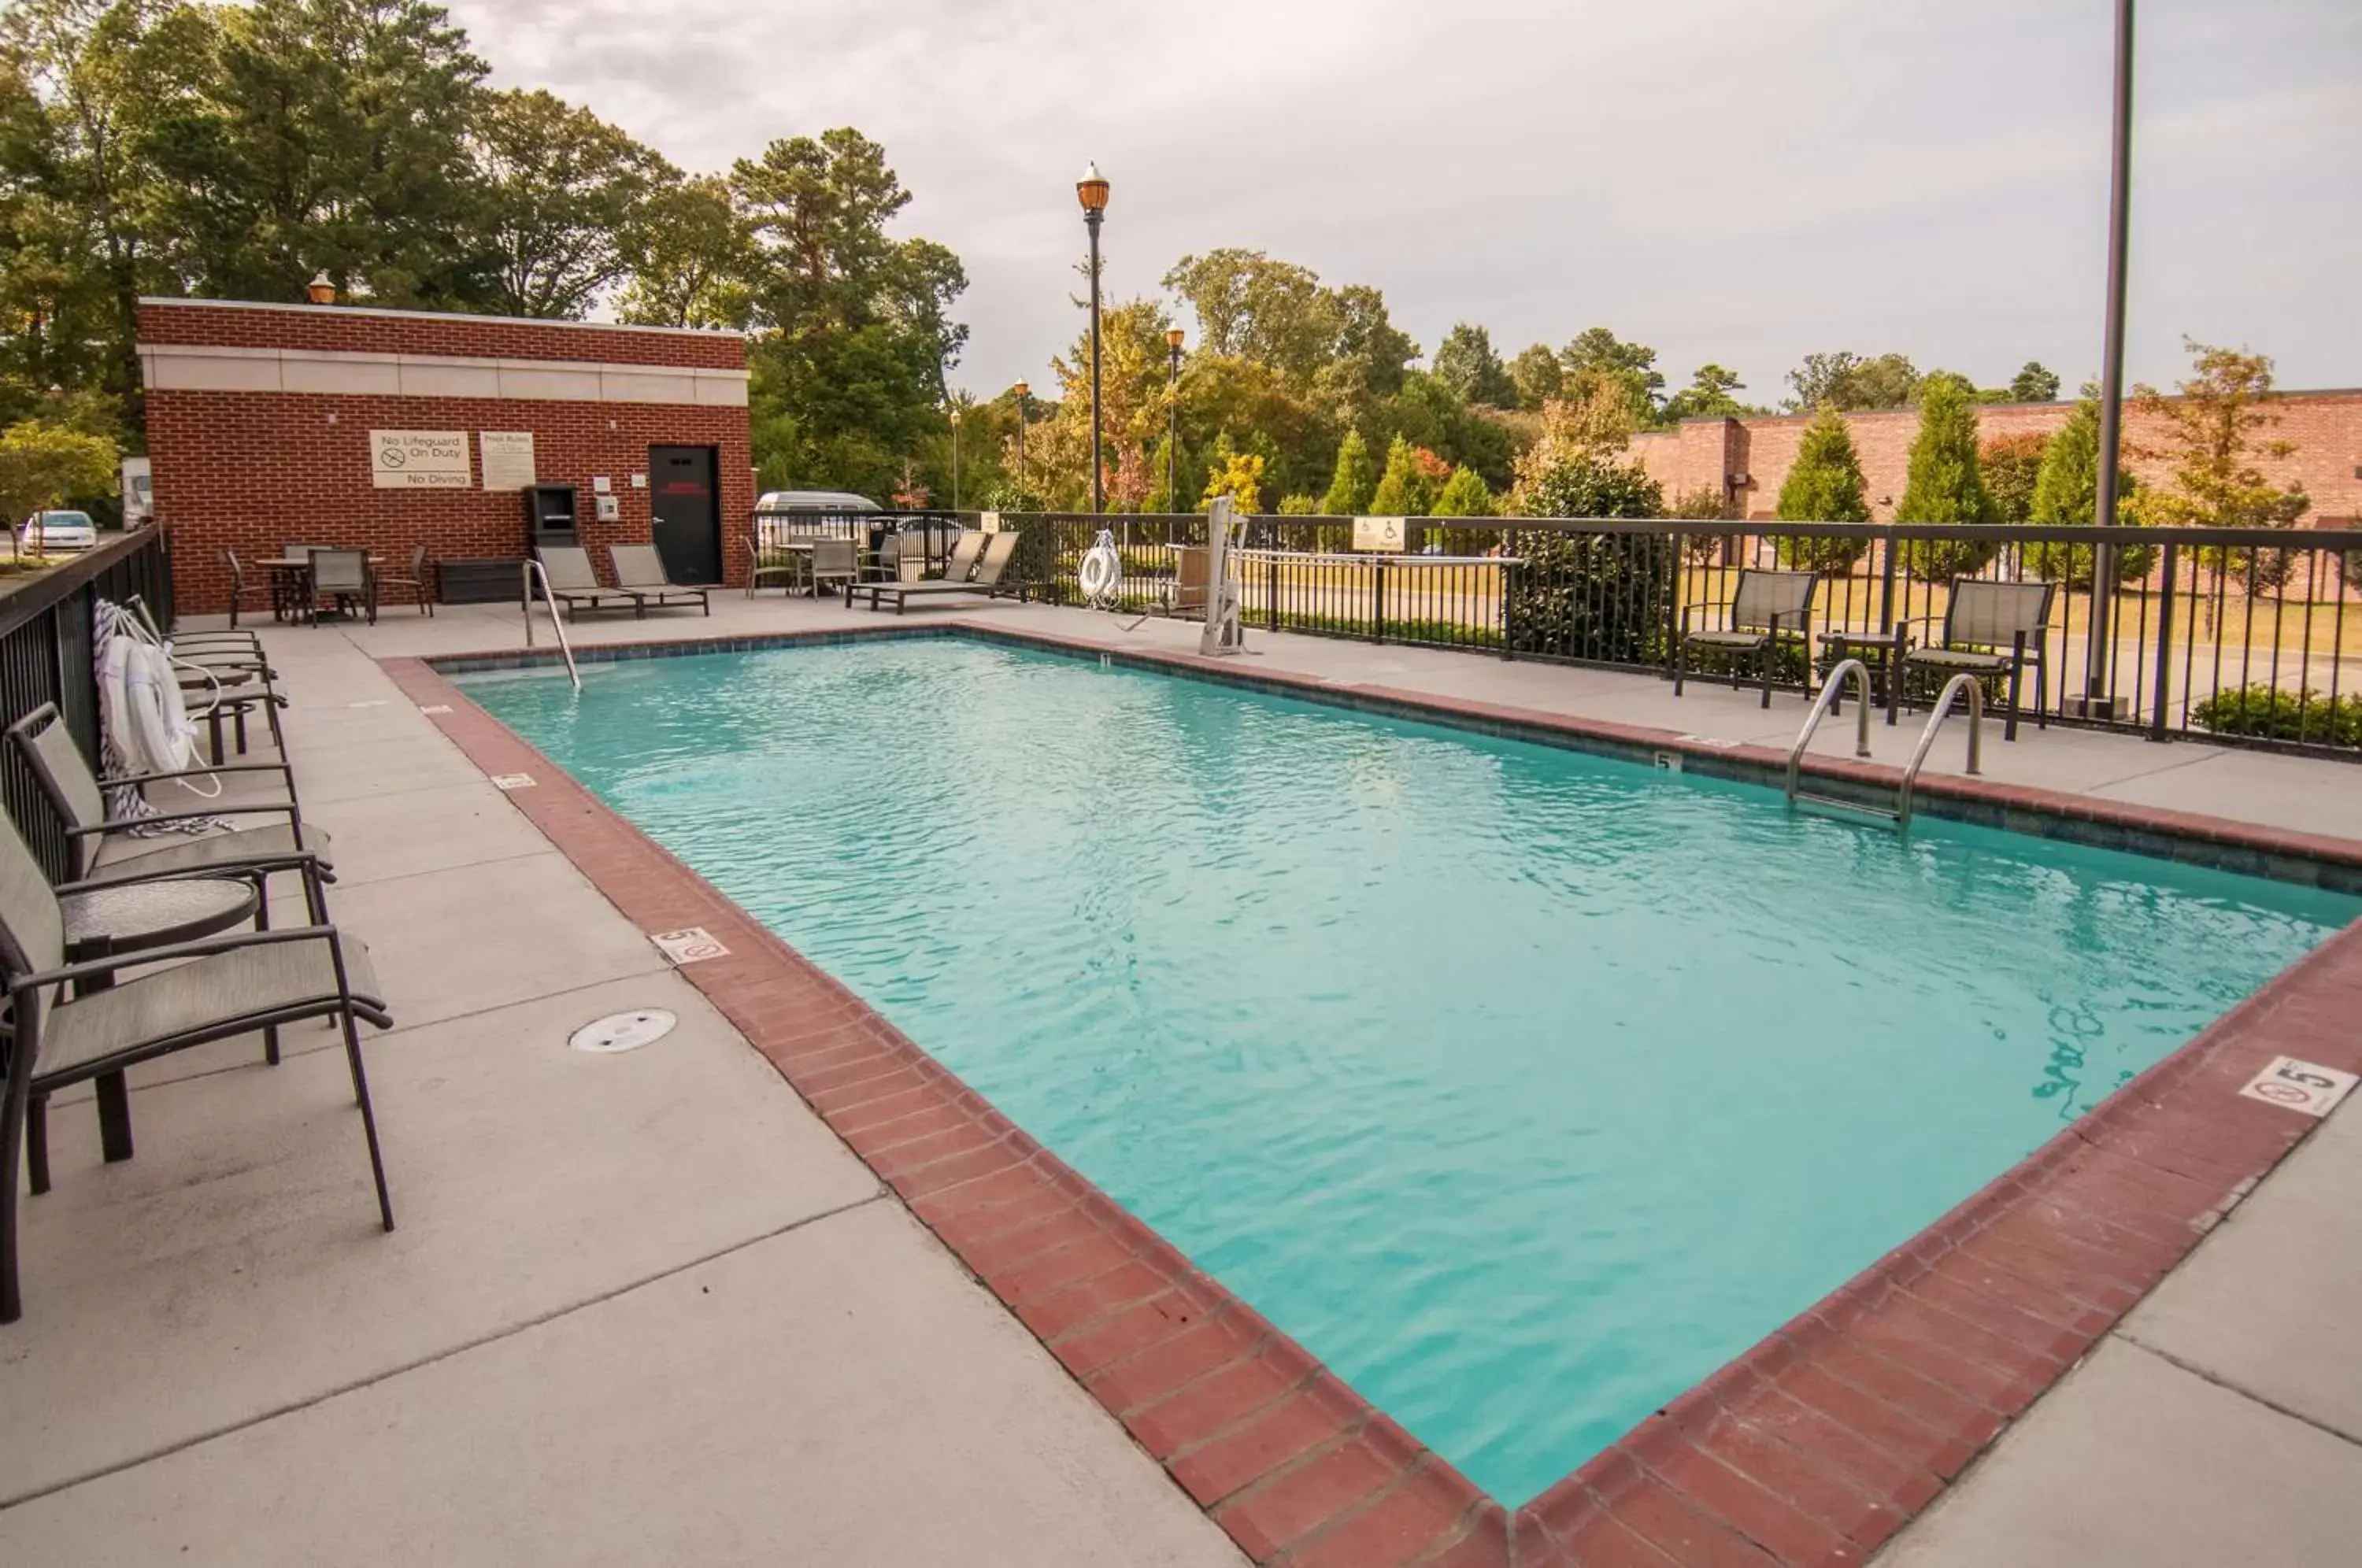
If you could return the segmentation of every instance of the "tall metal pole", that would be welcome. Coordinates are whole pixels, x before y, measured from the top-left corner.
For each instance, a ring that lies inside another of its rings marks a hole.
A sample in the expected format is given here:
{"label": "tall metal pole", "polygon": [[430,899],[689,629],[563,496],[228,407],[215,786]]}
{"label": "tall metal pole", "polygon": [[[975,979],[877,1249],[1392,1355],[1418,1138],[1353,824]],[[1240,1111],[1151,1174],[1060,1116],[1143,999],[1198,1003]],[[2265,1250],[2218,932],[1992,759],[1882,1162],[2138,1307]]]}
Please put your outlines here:
{"label": "tall metal pole", "polygon": [[[2115,18],[2111,193],[2106,304],[2102,371],[2100,449],[2093,523],[2098,526],[2116,525],[2120,481],[2134,82],[2135,0],[2116,0]],[[2103,545],[2093,551],[2092,603],[2087,649],[2085,716],[2111,716],[2110,672],[2114,581],[2114,547]]]}
{"label": "tall metal pole", "polygon": [[1015,387],[1017,401],[1017,451],[1019,491],[1023,493],[1028,484],[1025,456],[1025,432],[1030,388],[1026,382],[1021,381]]}
{"label": "tall metal pole", "polygon": [[1104,512],[1104,478],[1101,440],[1101,304],[1099,234],[1104,213],[1098,207],[1086,207],[1085,215],[1089,237],[1090,306],[1092,509],[1095,514]]}
{"label": "tall metal pole", "polygon": [[958,409],[955,407],[951,412],[950,418],[952,439],[953,477],[954,486],[954,512],[960,511],[960,455],[959,436],[961,420]]}
{"label": "tall metal pole", "polygon": [[1169,513],[1179,513],[1182,509],[1177,489],[1177,384],[1182,355],[1180,344],[1176,337],[1168,338],[1170,359],[1168,392],[1169,405],[1167,498]]}

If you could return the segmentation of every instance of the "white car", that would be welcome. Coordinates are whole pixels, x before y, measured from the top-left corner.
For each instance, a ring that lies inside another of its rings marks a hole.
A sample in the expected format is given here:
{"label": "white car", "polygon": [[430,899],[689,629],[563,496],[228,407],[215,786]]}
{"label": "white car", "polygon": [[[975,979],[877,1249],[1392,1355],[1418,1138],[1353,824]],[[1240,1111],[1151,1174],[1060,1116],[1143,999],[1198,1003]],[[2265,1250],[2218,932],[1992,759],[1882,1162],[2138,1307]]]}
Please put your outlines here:
{"label": "white car", "polygon": [[92,518],[84,512],[71,510],[51,510],[39,513],[28,519],[22,531],[22,547],[28,554],[57,555],[92,549],[98,544],[97,530]]}

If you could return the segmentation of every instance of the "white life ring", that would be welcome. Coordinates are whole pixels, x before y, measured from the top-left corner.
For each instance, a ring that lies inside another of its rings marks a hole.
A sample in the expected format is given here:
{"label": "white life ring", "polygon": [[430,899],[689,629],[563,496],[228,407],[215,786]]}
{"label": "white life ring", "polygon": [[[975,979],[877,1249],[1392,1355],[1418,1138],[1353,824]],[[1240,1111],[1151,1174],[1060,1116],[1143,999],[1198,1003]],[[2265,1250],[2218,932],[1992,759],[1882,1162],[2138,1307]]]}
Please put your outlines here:
{"label": "white life ring", "polygon": [[1104,609],[1112,606],[1119,598],[1122,582],[1122,566],[1120,553],[1111,532],[1102,528],[1092,547],[1084,555],[1078,566],[1078,581],[1087,601],[1093,608]]}
{"label": "white life ring", "polygon": [[171,657],[163,649],[143,642],[120,639],[128,645],[122,665],[122,710],[131,745],[118,734],[116,744],[126,761],[140,772],[173,772],[188,768],[196,761],[195,729],[188,717]]}

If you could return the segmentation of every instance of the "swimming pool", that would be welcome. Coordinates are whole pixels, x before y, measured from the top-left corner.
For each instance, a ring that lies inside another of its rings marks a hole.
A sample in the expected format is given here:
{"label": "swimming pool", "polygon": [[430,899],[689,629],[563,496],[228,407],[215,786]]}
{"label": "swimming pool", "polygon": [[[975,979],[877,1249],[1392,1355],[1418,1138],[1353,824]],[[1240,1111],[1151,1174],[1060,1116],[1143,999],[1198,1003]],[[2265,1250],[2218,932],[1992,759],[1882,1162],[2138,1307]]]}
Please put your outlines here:
{"label": "swimming pool", "polygon": [[2362,909],[2347,897],[1924,819],[1913,839],[1788,813],[1777,795],[1592,756],[957,638],[643,660],[598,668],[578,700],[561,681],[470,678],[470,694],[872,1004],[1017,1121],[1505,1503],[1523,1501],[1991,1178]]}

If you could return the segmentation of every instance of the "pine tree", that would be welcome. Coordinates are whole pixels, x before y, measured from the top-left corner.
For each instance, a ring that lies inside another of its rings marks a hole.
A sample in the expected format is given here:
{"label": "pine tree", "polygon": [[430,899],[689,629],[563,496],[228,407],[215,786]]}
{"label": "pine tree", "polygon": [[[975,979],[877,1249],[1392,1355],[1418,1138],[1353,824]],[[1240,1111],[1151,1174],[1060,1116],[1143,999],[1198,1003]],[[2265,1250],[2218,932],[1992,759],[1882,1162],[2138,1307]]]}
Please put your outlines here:
{"label": "pine tree", "polygon": [[1399,435],[1390,443],[1385,468],[1369,502],[1371,514],[1385,516],[1424,516],[1435,502],[1434,486],[1419,464],[1415,447]]}
{"label": "pine tree", "polygon": [[1332,481],[1321,504],[1323,515],[1353,516],[1367,513],[1377,479],[1366,442],[1358,430],[1349,430],[1339,447]]}
{"label": "pine tree", "polygon": [[[2067,423],[2049,438],[2035,479],[2028,522],[2043,527],[2090,526],[2094,521],[2097,496],[2100,409],[2096,399],[2085,398],[2078,402]],[[2075,590],[2088,590],[2092,578],[2092,550],[2089,546],[2038,541],[2026,547],[2024,565],[2030,575],[2068,582]],[[2156,547],[2144,543],[2117,547],[2114,555],[2117,580],[2124,582],[2145,579],[2156,564]],[[2134,524],[2139,486],[2132,473],[2120,474],[2119,522]]]}
{"label": "pine tree", "polygon": [[[1994,506],[1981,476],[1973,385],[1955,373],[1935,372],[1922,383],[1919,429],[1910,454],[1905,490],[1894,519],[1901,524],[1982,526],[1994,522]],[[1904,547],[1904,560],[1923,579],[1937,580],[1975,573],[1992,559],[1997,547],[1970,539],[1915,541]]]}
{"label": "pine tree", "polygon": [[[1871,519],[1859,457],[1845,417],[1832,404],[1824,403],[1805,431],[1796,459],[1779,492],[1776,515],[1783,521],[1862,523]],[[1775,546],[1783,564],[1799,569],[1841,572],[1849,570],[1868,551],[1867,538],[1843,537],[1781,537]]]}
{"label": "pine tree", "polygon": [[1496,504],[1492,492],[1481,475],[1472,466],[1462,466],[1454,471],[1444,486],[1434,506],[1433,515],[1450,517],[1488,517],[1496,514]]}

